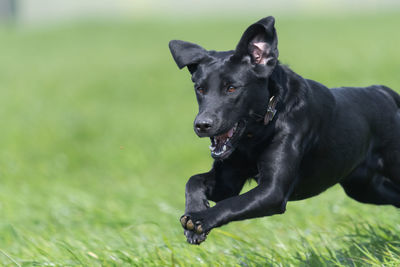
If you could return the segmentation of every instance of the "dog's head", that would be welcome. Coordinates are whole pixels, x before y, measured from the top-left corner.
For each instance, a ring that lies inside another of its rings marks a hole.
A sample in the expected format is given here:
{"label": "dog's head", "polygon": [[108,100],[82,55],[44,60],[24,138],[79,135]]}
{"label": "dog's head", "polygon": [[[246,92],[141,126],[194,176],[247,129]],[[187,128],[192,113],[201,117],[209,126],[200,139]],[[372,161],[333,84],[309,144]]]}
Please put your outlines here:
{"label": "dog's head", "polygon": [[223,159],[228,157],[234,150],[245,130],[247,118],[253,113],[265,109],[270,96],[267,87],[268,79],[277,63],[278,54],[276,34],[273,17],[267,17],[249,26],[242,36],[235,50],[226,52],[208,51],[196,44],[176,40],[170,41],[169,46],[173,57],[179,68],[187,67],[192,75],[199,108],[199,112],[194,122],[194,130],[199,137],[210,137],[212,157],[216,159]]}

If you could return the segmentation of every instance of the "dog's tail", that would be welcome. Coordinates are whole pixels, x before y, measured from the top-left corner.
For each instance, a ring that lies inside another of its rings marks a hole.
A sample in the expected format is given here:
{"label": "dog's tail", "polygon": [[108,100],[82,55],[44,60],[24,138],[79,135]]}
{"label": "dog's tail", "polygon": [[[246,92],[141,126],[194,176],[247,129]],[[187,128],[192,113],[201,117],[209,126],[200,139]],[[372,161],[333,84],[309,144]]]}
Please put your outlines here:
{"label": "dog's tail", "polygon": [[390,95],[395,102],[398,108],[400,108],[400,95],[398,93],[391,89],[385,86],[381,86],[381,87],[386,93]]}

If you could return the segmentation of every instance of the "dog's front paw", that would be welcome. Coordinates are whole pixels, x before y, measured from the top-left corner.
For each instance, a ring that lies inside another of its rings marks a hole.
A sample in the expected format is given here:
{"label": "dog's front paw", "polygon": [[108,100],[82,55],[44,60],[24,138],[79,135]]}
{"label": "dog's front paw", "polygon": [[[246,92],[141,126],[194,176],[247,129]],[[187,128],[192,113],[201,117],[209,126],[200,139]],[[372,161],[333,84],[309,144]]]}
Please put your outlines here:
{"label": "dog's front paw", "polygon": [[207,239],[207,234],[205,233],[198,234],[192,231],[186,230],[184,230],[184,235],[186,236],[187,240],[187,242],[191,244],[198,245]]}
{"label": "dog's front paw", "polygon": [[194,222],[190,215],[183,215],[180,219],[181,224],[184,229],[187,230],[192,231],[198,234],[202,234],[203,232],[203,227],[200,221],[198,221]]}
{"label": "dog's front paw", "polygon": [[180,219],[181,224],[184,229],[184,233],[187,239],[187,242],[191,244],[199,244],[205,240],[209,232],[205,227],[203,223],[199,220],[195,220],[189,215],[183,215]]}

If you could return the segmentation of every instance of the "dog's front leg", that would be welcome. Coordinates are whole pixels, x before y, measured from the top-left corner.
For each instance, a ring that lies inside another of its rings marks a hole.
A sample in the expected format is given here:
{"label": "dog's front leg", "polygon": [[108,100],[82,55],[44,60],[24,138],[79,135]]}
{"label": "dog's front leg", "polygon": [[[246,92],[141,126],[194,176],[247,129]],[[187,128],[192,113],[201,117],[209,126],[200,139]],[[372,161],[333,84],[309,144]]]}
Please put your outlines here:
{"label": "dog's front leg", "polygon": [[207,195],[209,195],[209,192],[212,191],[215,185],[215,172],[213,168],[210,172],[195,175],[191,177],[188,181],[186,185],[185,194],[185,212],[197,212],[209,208],[209,204]]}
{"label": "dog's front leg", "polygon": [[217,203],[222,200],[239,194],[247,178],[250,177],[249,170],[234,161],[229,160],[222,162],[215,162],[211,171],[206,173],[195,175],[190,178],[186,185],[185,198],[186,196],[185,214],[180,219],[181,223],[184,228],[184,233],[189,243],[196,244],[204,241],[208,232],[202,231],[201,226],[198,221],[191,219],[190,214],[207,210],[210,206],[208,200],[211,200]]}
{"label": "dog's front leg", "polygon": [[[260,177],[258,186],[244,194],[228,198],[217,203],[214,207],[196,212],[190,212],[186,214],[192,223],[184,226],[186,230],[193,229],[198,234],[208,233],[212,228],[218,227],[229,222],[234,221],[266,216],[283,213],[285,209],[287,201],[297,180],[297,172],[302,153],[298,138],[286,136],[272,143],[266,151],[261,155],[258,163],[259,175]],[[198,244],[203,241],[199,240],[195,243]]]}
{"label": "dog's front leg", "polygon": [[186,215],[186,214],[195,212],[199,212],[206,209],[210,207],[207,196],[207,192],[213,189],[215,182],[215,172],[213,168],[210,172],[195,175],[190,178],[186,185],[185,194],[185,214],[180,219],[181,223],[184,228],[184,233],[186,237],[188,242],[192,244],[199,243],[206,239],[207,233],[205,232],[198,232],[196,222],[191,221]]}

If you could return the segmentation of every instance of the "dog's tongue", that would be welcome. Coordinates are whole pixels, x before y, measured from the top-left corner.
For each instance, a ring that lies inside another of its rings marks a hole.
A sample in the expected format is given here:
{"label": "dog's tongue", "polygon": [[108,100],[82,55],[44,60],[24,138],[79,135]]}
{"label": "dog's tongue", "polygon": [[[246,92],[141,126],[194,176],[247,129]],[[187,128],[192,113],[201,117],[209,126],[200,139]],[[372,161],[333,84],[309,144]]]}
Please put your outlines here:
{"label": "dog's tongue", "polygon": [[233,136],[234,130],[233,128],[231,129],[227,132],[223,134],[216,137],[219,140],[224,140],[228,138],[231,138]]}

